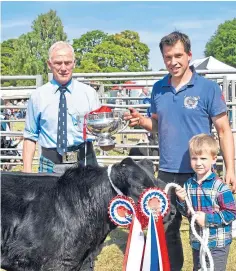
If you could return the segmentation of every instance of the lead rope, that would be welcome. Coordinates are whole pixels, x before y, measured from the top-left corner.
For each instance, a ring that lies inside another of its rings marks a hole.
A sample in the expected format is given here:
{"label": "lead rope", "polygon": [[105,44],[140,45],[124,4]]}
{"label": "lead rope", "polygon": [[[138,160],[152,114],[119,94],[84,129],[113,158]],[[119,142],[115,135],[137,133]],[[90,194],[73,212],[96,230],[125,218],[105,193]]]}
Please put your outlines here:
{"label": "lead rope", "polygon": [[[192,215],[192,217],[190,225],[193,233],[196,238],[197,238],[201,245],[200,252],[200,260],[202,268],[201,269],[205,271],[207,271],[206,259],[205,256],[207,255],[208,257],[210,266],[209,271],[214,271],[214,264],[212,256],[210,251],[208,247],[209,229],[209,228],[204,227],[203,230],[203,237],[200,236],[196,231],[195,227],[195,223],[197,215],[194,210],[190,201],[189,189],[187,193],[188,194],[185,199],[187,205]],[[109,165],[107,171],[108,177],[111,185],[118,195],[123,195],[123,194],[113,183],[110,176],[111,174],[112,165]],[[177,184],[173,183],[168,183],[170,184],[167,184],[164,190],[167,195],[169,190],[169,189],[173,187],[176,188],[181,188],[181,186]]]}
{"label": "lead rope", "polygon": [[84,145],[85,143],[85,167],[87,164],[87,141],[85,141]]}
{"label": "lead rope", "polygon": [[[208,248],[209,228],[205,227],[203,227],[203,237],[199,236],[195,228],[195,223],[197,216],[197,215],[194,210],[190,201],[189,189],[188,189],[186,198],[185,199],[186,204],[188,208],[192,215],[191,224],[190,222],[191,229],[194,235],[200,243],[201,245],[200,252],[200,256],[201,270],[207,271],[206,259],[206,255],[208,256],[210,267],[209,266],[209,271],[214,271],[214,264],[212,256],[209,248]],[[164,190],[166,193],[167,195],[169,190],[169,189],[173,187],[174,188],[181,188],[181,186],[175,183],[171,183],[167,184]]]}

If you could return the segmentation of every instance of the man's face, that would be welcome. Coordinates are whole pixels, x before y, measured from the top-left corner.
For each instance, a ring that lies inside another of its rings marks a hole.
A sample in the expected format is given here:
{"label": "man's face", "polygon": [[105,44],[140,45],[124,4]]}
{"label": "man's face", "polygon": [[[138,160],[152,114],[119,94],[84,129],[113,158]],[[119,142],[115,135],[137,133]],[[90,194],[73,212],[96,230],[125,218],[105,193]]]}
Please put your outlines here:
{"label": "man's face", "polygon": [[69,47],[65,47],[63,48],[56,48],[52,51],[51,58],[48,62],[48,66],[51,71],[52,71],[53,75],[53,77],[59,84],[64,85],[68,83],[72,77],[72,75],[73,69],[75,65],[75,61],[73,57],[73,53]]}
{"label": "man's face", "polygon": [[172,76],[172,77],[181,78],[189,67],[189,61],[190,61],[192,57],[192,53],[191,52],[187,53],[185,52],[183,43],[181,41],[177,41],[177,43],[176,44],[172,46],[164,45],[163,50],[163,58],[167,69]]}

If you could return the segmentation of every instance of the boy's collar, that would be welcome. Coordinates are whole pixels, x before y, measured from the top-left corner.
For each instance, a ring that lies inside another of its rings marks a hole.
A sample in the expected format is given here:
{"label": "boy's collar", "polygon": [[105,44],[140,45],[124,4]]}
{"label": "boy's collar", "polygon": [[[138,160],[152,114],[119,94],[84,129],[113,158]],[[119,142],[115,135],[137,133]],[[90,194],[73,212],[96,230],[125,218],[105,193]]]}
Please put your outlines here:
{"label": "boy's collar", "polygon": [[[207,178],[202,181],[210,181],[216,177],[217,176],[215,172],[212,172]],[[197,182],[197,174],[195,173],[193,177],[193,180]]]}

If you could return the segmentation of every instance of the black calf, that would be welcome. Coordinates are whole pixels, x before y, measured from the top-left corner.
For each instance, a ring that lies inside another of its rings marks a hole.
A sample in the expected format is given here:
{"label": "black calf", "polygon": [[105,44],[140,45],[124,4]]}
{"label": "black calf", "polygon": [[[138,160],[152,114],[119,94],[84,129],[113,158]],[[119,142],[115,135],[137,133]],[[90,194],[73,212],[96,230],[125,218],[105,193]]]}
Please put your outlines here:
{"label": "black calf", "polygon": [[[52,270],[57,271],[80,270],[83,262],[97,250],[111,230],[116,227],[109,221],[107,210],[109,202],[116,194],[109,181],[106,167],[77,167],[68,169],[61,177],[55,175],[15,173],[2,173],[2,191],[1,205],[2,229],[1,248],[2,268],[11,271],[19,270],[32,271],[43,271]],[[120,163],[113,165],[111,171],[111,179],[116,187],[120,189],[125,195],[130,196],[136,201],[143,190],[154,185],[153,170],[153,163],[145,159],[136,163],[130,158],[126,158]]]}

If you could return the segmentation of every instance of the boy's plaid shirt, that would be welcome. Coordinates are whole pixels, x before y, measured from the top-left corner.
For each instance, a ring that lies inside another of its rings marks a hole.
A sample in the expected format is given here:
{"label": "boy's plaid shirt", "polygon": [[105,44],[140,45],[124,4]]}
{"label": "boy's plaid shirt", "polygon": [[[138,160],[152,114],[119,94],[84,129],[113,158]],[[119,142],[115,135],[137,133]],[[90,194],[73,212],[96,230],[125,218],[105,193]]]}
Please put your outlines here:
{"label": "boy's plaid shirt", "polygon": [[[206,213],[205,220],[205,226],[209,228],[209,239],[208,244],[209,248],[220,247],[224,247],[232,242],[232,221],[236,219],[236,203],[232,193],[228,186],[213,172],[210,176],[199,185],[197,182],[196,174],[194,177],[187,180],[184,185],[191,203],[195,211],[201,211]],[[184,202],[181,203],[177,201],[177,206],[179,210],[182,214],[190,219],[190,215],[187,209],[186,203]],[[195,249],[200,249],[200,244],[193,234],[190,227],[190,242],[191,246]],[[202,229],[199,225],[195,224],[196,229],[198,233],[202,237]]]}

